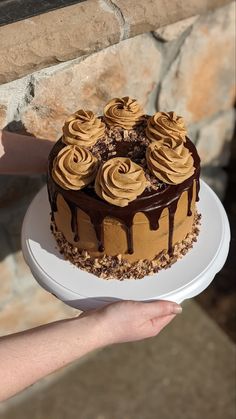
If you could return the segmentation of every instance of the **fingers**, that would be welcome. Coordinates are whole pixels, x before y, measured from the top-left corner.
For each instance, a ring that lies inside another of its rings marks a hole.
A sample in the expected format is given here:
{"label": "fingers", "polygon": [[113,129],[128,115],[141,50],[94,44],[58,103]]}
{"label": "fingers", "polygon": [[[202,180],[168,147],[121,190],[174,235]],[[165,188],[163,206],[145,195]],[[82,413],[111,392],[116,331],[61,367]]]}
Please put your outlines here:
{"label": "fingers", "polygon": [[170,314],[165,316],[152,319],[152,323],[154,331],[154,335],[155,335],[159,334],[161,330],[169,324],[176,316],[176,314]]}
{"label": "fingers", "polygon": [[146,315],[151,317],[149,318],[153,318],[161,316],[165,316],[173,314],[178,314],[182,312],[182,307],[178,304],[174,302],[168,301],[163,301],[159,300],[161,301],[156,301],[145,303],[146,307]]}

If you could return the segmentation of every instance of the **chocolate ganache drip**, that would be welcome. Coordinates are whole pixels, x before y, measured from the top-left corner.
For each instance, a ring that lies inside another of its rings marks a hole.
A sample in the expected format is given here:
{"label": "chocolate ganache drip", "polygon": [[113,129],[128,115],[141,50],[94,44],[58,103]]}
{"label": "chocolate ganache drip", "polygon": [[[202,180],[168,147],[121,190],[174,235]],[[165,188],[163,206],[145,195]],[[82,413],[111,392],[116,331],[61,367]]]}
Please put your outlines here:
{"label": "chocolate ganache drip", "polygon": [[98,251],[104,252],[104,231],[103,222],[106,217],[111,217],[121,222],[125,226],[127,241],[127,249],[129,254],[133,254],[133,238],[132,229],[134,216],[141,211],[149,220],[150,230],[157,230],[159,227],[159,222],[163,209],[167,207],[169,214],[169,226],[168,253],[171,255],[173,251],[173,241],[174,219],[179,199],[183,192],[187,190],[188,198],[188,205],[186,211],[187,216],[192,216],[191,207],[194,183],[196,184],[196,200],[198,200],[199,186],[200,160],[195,147],[187,137],[186,146],[193,156],[195,172],[192,176],[180,184],[176,185],[166,185],[163,189],[161,188],[156,191],[149,191],[145,190],[138,198],[125,207],[120,207],[110,204],[98,197],[92,187],[87,187],[81,190],[75,191],[62,189],[53,179],[51,175],[53,162],[54,158],[65,145],[61,140],[56,143],[51,152],[49,157],[48,186],[49,199],[51,204],[52,214],[52,221],[54,218],[54,214],[57,210],[56,202],[58,193],[62,195],[69,207],[71,212],[71,228],[74,234],[74,241],[79,241],[77,218],[77,208],[81,209],[89,216],[94,227],[98,243]]}
{"label": "chocolate ganache drip", "polygon": [[77,209],[77,208],[72,202],[68,201],[67,202],[67,203],[70,209],[71,213],[71,229],[74,235],[74,240],[75,242],[79,241],[78,226]]}
{"label": "chocolate ganache drip", "polygon": [[195,180],[196,182],[196,200],[198,203],[199,199],[200,183],[199,177],[200,175],[200,169],[198,169],[198,177],[197,175]]}

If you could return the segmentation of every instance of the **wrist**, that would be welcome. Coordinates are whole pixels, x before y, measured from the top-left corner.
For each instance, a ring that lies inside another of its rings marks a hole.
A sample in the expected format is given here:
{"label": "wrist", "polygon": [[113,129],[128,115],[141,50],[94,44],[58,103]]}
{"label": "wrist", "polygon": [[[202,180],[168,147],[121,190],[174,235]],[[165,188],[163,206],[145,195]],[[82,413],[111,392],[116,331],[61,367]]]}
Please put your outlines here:
{"label": "wrist", "polygon": [[103,347],[107,345],[107,340],[105,335],[103,331],[102,323],[98,317],[97,319],[95,314],[83,317],[76,317],[68,320],[68,326],[70,330],[70,334],[75,345],[75,349],[82,350],[84,354]]}

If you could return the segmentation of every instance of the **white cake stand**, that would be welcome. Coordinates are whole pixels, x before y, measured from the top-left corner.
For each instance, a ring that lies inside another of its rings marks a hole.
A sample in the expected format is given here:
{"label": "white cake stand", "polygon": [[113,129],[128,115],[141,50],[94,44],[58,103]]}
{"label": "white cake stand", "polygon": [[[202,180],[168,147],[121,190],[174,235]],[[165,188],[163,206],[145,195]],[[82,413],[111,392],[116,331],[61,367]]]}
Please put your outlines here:
{"label": "white cake stand", "polygon": [[69,305],[84,311],[103,306],[115,300],[136,300],[140,301],[161,300],[169,300],[180,303],[184,300],[195,296],[202,292],[211,282],[224,265],[229,251],[230,231],[227,215],[220,201],[212,189],[201,180],[200,199],[198,208],[202,216],[200,233],[197,242],[184,258],[175,263],[170,269],[160,271],[158,274],[138,280],[127,279],[123,281],[113,280],[104,280],[77,268],[64,258],[59,252],[54,238],[50,230],[50,210],[46,186],[37,194],[29,207],[25,217],[22,229],[22,248],[25,259],[38,283],[44,288]]}

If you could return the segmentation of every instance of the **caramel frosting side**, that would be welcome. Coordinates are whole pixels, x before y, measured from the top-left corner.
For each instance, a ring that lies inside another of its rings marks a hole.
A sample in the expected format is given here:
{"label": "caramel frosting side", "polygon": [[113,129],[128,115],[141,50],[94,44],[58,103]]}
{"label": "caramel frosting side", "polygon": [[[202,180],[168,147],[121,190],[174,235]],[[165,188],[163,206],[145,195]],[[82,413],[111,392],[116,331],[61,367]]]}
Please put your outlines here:
{"label": "caramel frosting side", "polygon": [[93,156],[91,152],[85,148],[81,147],[77,145],[69,145],[62,148],[54,159],[53,164],[52,172],[52,176],[55,182],[64,189],[69,190],[78,190],[84,187],[93,181],[96,175],[98,163],[97,158]]}
{"label": "caramel frosting side", "polygon": [[142,122],[143,118],[144,112],[142,108],[136,100],[129,97],[124,97],[122,98],[115,98],[108,102],[104,109],[104,119],[107,125],[112,126],[118,126],[128,130],[132,129],[136,125]]}
{"label": "caramel frosting side", "polygon": [[97,117],[96,117],[92,111],[80,109],[75,113],[68,117],[63,127],[63,143],[70,145],[77,145],[85,147],[92,147],[97,141],[99,139],[103,137],[105,130],[105,124]]}
{"label": "caramel frosting side", "polygon": [[142,167],[133,162],[129,158],[123,157],[117,157],[109,160],[102,165],[100,167],[95,180],[95,190],[98,196],[111,204],[121,207],[128,206],[129,202],[134,201],[137,197],[143,193],[147,185],[147,181]]}
{"label": "caramel frosting side", "polygon": [[167,112],[169,113],[161,112],[156,112],[153,116],[149,118],[147,123],[146,134],[149,140],[153,141],[160,140],[164,140],[168,138],[176,139],[180,138],[184,141],[186,141],[186,137],[187,131],[185,126],[184,119],[180,116],[179,116],[174,112]]}
{"label": "caramel frosting side", "polygon": [[150,143],[146,151],[146,158],[148,167],[152,174],[157,178],[167,184],[171,184],[175,185],[179,184],[183,182],[194,174],[194,161],[192,156],[189,150],[185,145],[182,139],[178,138],[176,139],[168,138],[162,141],[154,141]]}

